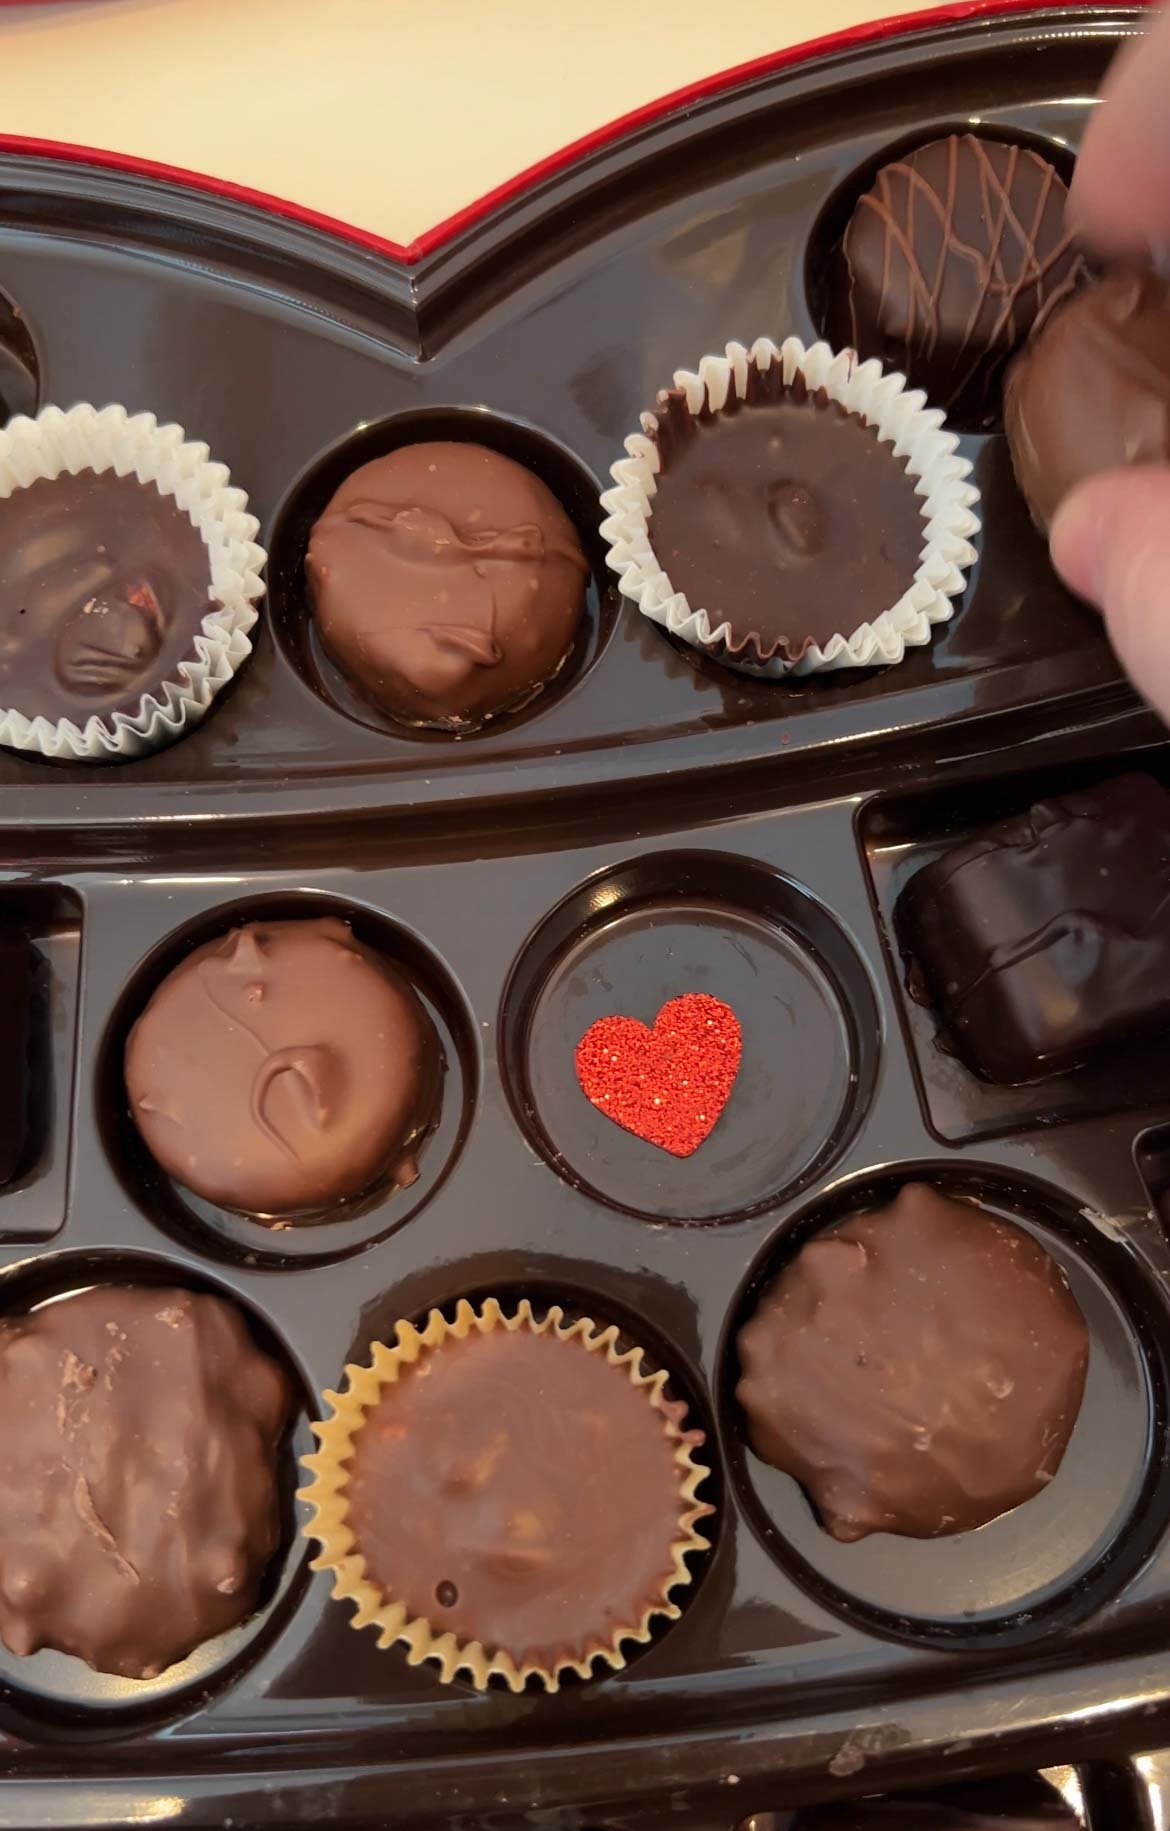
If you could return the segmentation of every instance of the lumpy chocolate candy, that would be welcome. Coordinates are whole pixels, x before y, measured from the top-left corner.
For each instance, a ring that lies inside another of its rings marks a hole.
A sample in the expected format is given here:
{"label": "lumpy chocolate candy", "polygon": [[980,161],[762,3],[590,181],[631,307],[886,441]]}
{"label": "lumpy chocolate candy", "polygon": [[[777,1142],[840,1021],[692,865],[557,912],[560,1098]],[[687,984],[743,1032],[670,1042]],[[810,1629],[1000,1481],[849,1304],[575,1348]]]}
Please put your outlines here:
{"label": "lumpy chocolate candy", "polygon": [[550,1671],[610,1643],[617,1629],[640,1627],[649,1608],[660,1604],[674,1573],[673,1547],[683,1536],[683,1480],[663,1413],[621,1368],[572,1339],[501,1328],[448,1341],[403,1370],[368,1413],[355,1442],[347,1488],[349,1522],[372,1582],[434,1628]]}
{"label": "lumpy chocolate candy", "polygon": [[202,537],[173,499],[130,476],[87,471],[38,481],[0,501],[0,704],[32,718],[68,719],[78,724],[119,711],[135,714],[144,695],[176,677],[180,661],[195,658],[194,641],[210,608],[210,559]]}
{"label": "lumpy chocolate candy", "polygon": [[801,379],[786,385],[776,364],[767,371],[749,368],[747,398],[694,417],[679,390],[660,397],[656,435],[662,465],[649,526],[650,544],[674,591],[684,593],[693,612],[705,608],[712,628],[729,623],[731,651],[763,662],[779,654],[795,664],[814,642],[823,646],[834,633],[846,636],[894,606],[913,583],[926,537],[920,502],[903,463],[865,422],[823,394],[810,394]]}
{"label": "lumpy chocolate candy", "polygon": [[1150,272],[1126,272],[1104,278],[1053,313],[1009,371],[1005,400],[1005,424],[1017,481],[1036,521],[1046,529],[1064,497],[1076,484],[1101,471],[1133,464],[1170,463],[1170,286]]}
{"label": "lumpy chocolate candy", "polygon": [[440,1066],[437,1035],[415,992],[393,965],[355,939],[345,922],[330,918],[250,923],[198,948],[161,983],[129,1035],[124,1058],[132,1116],[153,1156],[180,1183],[227,1208],[264,1217],[319,1210],[361,1193],[386,1172],[405,1185],[417,1174],[410,1146],[435,1114]]}
{"label": "lumpy chocolate candy", "polygon": [[1047,799],[946,852],[913,877],[898,902],[895,925],[911,964],[911,986],[941,1015],[950,1045],[975,1072],[996,1083],[1022,1083],[1067,1070],[1139,1032],[1163,1029],[1170,1018],[1170,796],[1150,777],[1131,773],[1090,789]]}
{"label": "lumpy chocolate candy", "polygon": [[33,957],[28,941],[19,933],[0,931],[0,1188],[12,1181],[21,1167],[28,1145],[30,1086],[30,1050],[33,985]]}
{"label": "lumpy chocolate candy", "polygon": [[835,314],[837,339],[903,373],[938,406],[975,427],[991,424],[998,414],[1005,364],[1026,338],[1038,316],[1076,286],[1083,266],[1065,224],[1066,187],[1051,163],[1034,150],[967,133],[934,141],[883,167],[857,205],[844,234]]}
{"label": "lumpy chocolate candy", "polygon": [[19,1656],[50,1648],[75,1655],[101,1671],[139,1680],[154,1676],[253,1613],[281,1534],[278,1451],[292,1411],[292,1390],[284,1371],[255,1345],[238,1310],[218,1297],[165,1288],[97,1287],[0,1324],[0,1637]]}
{"label": "lumpy chocolate candy", "polygon": [[356,689],[380,709],[405,721],[454,727],[477,722],[528,701],[556,674],[571,650],[584,608],[587,567],[573,524],[545,484],[522,466],[486,447],[459,442],[429,442],[401,448],[358,469],[344,482],[311,532],[306,564],[312,604],[324,647]]}
{"label": "lumpy chocolate candy", "polygon": [[737,1341],[742,1375],[736,1392],[756,1454],[802,1483],[832,1537],[851,1542],[877,1531],[928,1539],[975,1529],[1033,1497],[1054,1478],[1079,1413],[1088,1361],[1088,1329],[1059,1267],[1031,1235],[970,1203],[952,1200],[923,1184],[907,1184],[889,1206],[856,1216],[810,1240],[765,1292]]}

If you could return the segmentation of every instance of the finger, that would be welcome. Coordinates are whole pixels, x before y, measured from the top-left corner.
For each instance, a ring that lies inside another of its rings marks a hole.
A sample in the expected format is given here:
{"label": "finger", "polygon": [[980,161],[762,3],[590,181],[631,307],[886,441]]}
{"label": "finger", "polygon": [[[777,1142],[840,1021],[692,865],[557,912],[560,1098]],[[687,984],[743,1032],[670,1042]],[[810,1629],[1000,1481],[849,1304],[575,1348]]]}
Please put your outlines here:
{"label": "finger", "polygon": [[1053,564],[1073,590],[1103,610],[1115,650],[1140,692],[1170,720],[1170,565],[1166,564],[1170,541],[1170,467],[1135,467],[1104,473],[1079,485],[1060,505],[1050,530]]}
{"label": "finger", "polygon": [[1124,47],[1106,78],[1100,106],[1093,110],[1076,167],[1070,197],[1070,222],[1092,249],[1109,256],[1161,256],[1170,245],[1170,23],[1170,8],[1155,16],[1150,30]]}

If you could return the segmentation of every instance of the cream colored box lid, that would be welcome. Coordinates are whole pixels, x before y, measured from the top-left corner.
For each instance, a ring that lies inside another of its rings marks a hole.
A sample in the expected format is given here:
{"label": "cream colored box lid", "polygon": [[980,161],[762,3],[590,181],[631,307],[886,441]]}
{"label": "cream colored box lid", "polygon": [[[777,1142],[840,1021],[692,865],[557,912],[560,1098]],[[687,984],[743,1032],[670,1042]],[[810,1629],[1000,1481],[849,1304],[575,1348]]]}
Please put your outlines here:
{"label": "cream colored box lid", "polygon": [[[279,198],[406,247],[517,175],[608,124],[734,66],[871,24],[880,11],[873,0],[719,0],[675,0],[668,6],[609,0],[574,6],[559,0],[57,0],[56,4],[0,6],[0,69],[3,73],[2,137],[67,143],[179,168]],[[999,9],[1004,0],[977,0],[943,9],[951,16]],[[938,10],[930,0],[899,0],[902,15]]]}

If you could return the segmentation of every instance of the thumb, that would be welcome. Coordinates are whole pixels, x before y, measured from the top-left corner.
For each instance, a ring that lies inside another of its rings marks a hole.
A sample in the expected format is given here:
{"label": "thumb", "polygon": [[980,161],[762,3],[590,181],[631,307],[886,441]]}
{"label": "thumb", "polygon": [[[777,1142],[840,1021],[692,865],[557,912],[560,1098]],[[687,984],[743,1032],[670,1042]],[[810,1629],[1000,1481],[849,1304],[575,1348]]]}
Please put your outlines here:
{"label": "thumb", "polygon": [[1078,486],[1063,500],[1051,526],[1051,551],[1054,565],[1071,589],[1103,610],[1115,651],[1139,691],[1170,721],[1170,466],[1136,466],[1095,475]]}

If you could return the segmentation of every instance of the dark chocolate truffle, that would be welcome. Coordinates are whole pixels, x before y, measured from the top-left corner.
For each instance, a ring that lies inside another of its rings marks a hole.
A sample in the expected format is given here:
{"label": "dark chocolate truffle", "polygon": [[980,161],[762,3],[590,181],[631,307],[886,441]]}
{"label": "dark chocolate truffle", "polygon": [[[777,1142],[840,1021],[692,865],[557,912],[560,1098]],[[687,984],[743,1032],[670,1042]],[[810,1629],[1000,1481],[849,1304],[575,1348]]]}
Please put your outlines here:
{"label": "dark chocolate truffle", "polygon": [[520,465],[488,448],[466,443],[431,442],[403,447],[360,468],[344,482],[311,532],[306,564],[312,604],[324,647],[358,692],[384,711],[409,722],[458,727],[526,703],[555,675],[569,654],[584,610],[587,567],[573,524],[543,481]]}
{"label": "dark chocolate truffle", "polygon": [[944,853],[912,878],[896,906],[896,927],[912,968],[911,982],[941,1015],[954,1049],[975,1072],[994,1082],[1022,1083],[1073,1068],[1100,1050],[1143,1031],[1164,1030],[1170,1018],[1170,796],[1150,777],[1132,773],[1092,788],[1045,800]]}
{"label": "dark chocolate truffle", "polygon": [[1066,187],[1050,162],[1031,149],[969,134],[936,140],[883,167],[855,208],[843,237],[840,288],[836,304],[837,340],[906,374],[912,385],[926,391],[929,402],[975,428],[991,424],[998,415],[1004,367],[1042,312],[1076,286],[1083,266],[1065,226]]}
{"label": "dark chocolate truffle", "polygon": [[549,1674],[612,1646],[617,1630],[640,1631],[649,1614],[666,1609],[669,1589],[680,1580],[676,1547],[702,1547],[691,1531],[692,1521],[711,1509],[688,1498],[695,1471],[679,1454],[680,1443],[699,1445],[703,1435],[676,1429],[687,1408],[631,1380],[629,1369],[575,1338],[501,1326],[445,1340],[402,1369],[364,1416],[349,1461],[346,1520],[371,1582],[440,1634],[446,1632]]}
{"label": "dark chocolate truffle", "polygon": [[1046,530],[1066,494],[1089,476],[1118,466],[1170,463],[1170,287],[1152,274],[1131,272],[1109,276],[1062,305],[1043,325],[1009,372],[1005,398],[1005,422],[1016,478],[1035,520]]}
{"label": "dark chocolate truffle", "polygon": [[33,982],[33,953],[25,936],[12,931],[0,931],[0,1188],[12,1181],[21,1167],[29,1146],[30,1058]]}
{"label": "dark chocolate truffle", "polygon": [[196,658],[195,640],[210,609],[211,560],[201,535],[174,499],[130,476],[85,471],[37,481],[0,501],[0,706],[16,709],[28,718],[67,719],[81,725],[94,716],[137,712],[143,696],[177,677],[180,662]]}
{"label": "dark chocolate truffle", "polygon": [[75,1655],[101,1671],[136,1679],[151,1678],[252,1613],[281,1535],[277,1452],[293,1409],[292,1388],[282,1369],[255,1345],[238,1310],[220,1298],[173,1289],[97,1287],[0,1324],[0,1637],[20,1656],[48,1647]]}
{"label": "dark chocolate truffle", "polygon": [[742,1373],[737,1392],[756,1454],[802,1483],[832,1537],[849,1542],[879,1531],[927,1539],[977,1528],[1034,1496],[1056,1475],[1079,1412],[1088,1362],[1088,1329],[1059,1267],[1031,1235],[970,1203],[948,1199],[926,1185],[907,1184],[890,1206],[853,1217],[808,1242],[768,1289],[737,1340]]}
{"label": "dark chocolate truffle", "polygon": [[674,591],[684,593],[692,611],[706,609],[712,630],[729,623],[732,652],[762,663],[779,654],[795,664],[815,642],[823,647],[835,633],[847,637],[894,606],[913,585],[925,541],[925,526],[913,478],[875,430],[822,393],[810,395],[801,380],[785,385],[778,362],[766,371],[750,368],[747,399],[699,416],[691,415],[679,390],[660,396],[656,433],[661,469],[649,524],[651,546]]}
{"label": "dark chocolate truffle", "polygon": [[437,1034],[413,989],[391,964],[355,939],[345,922],[330,918],[250,923],[198,948],[163,980],[129,1034],[124,1061],[132,1114],[154,1158],[178,1181],[213,1202],[262,1217],[317,1210],[360,1194],[387,1171],[406,1184],[416,1174],[410,1147],[435,1114],[440,1063]]}

